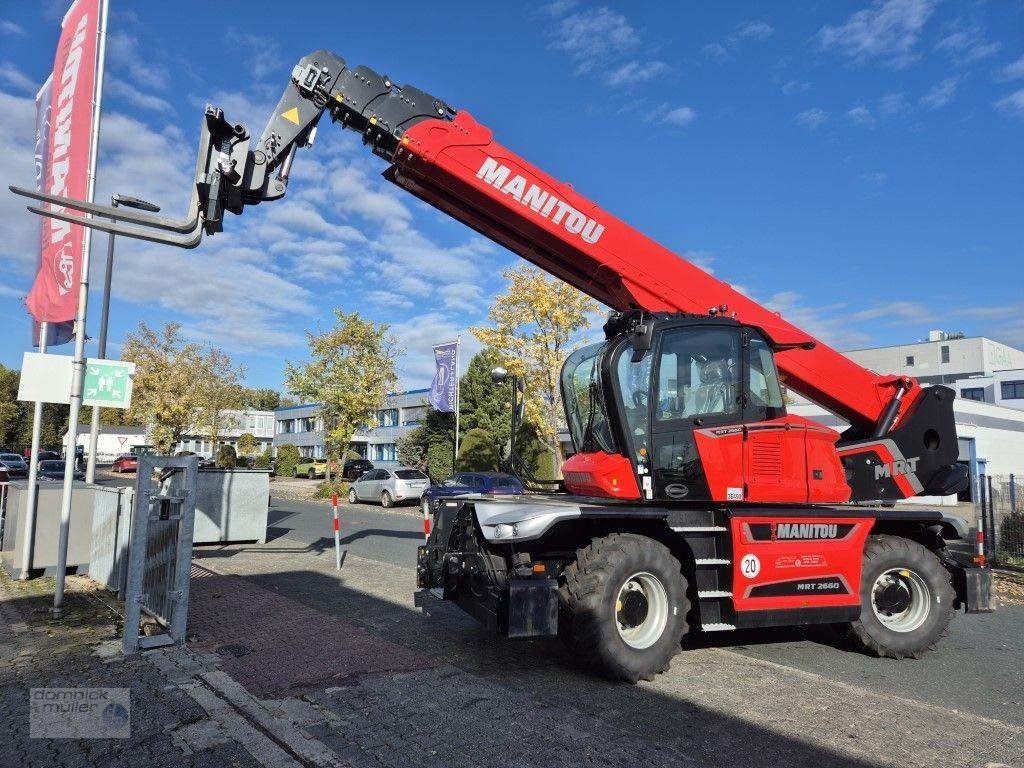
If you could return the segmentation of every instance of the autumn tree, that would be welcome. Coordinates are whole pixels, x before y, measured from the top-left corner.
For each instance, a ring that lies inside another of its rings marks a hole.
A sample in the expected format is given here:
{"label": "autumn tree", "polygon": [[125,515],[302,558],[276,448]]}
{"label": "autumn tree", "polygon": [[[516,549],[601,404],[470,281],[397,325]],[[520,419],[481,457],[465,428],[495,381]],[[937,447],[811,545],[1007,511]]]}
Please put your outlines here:
{"label": "autumn tree", "polygon": [[204,435],[210,442],[214,450],[223,432],[237,426],[234,418],[228,411],[243,406],[243,391],[239,384],[239,379],[245,373],[242,367],[235,367],[230,357],[218,348],[210,347],[201,353],[198,360],[199,376],[196,386],[196,405],[194,430]]}
{"label": "autumn tree", "polygon": [[536,425],[542,438],[554,456],[556,466],[561,466],[562,456],[557,430],[564,420],[559,384],[559,376],[564,359],[572,349],[580,334],[589,324],[588,315],[601,309],[596,302],[575,288],[528,265],[521,265],[506,271],[503,275],[509,282],[506,292],[496,298],[488,314],[489,326],[472,328],[472,332],[480,341],[496,350],[507,362],[506,368],[513,373],[525,376],[527,381],[526,419]]}
{"label": "autumn tree", "polygon": [[267,388],[243,388],[241,398],[243,407],[250,408],[255,410],[272,411],[282,407],[281,396],[277,391]]}
{"label": "autumn tree", "polygon": [[[395,361],[400,352],[390,332],[390,326],[363,319],[357,312],[347,313],[335,308],[335,324],[330,330],[317,334],[307,332],[310,355],[309,363],[299,366],[287,363],[285,381],[289,391],[305,401],[319,403],[324,427],[324,440],[330,456],[344,456],[348,450],[355,432],[365,426],[374,426],[377,412],[384,405],[387,394],[396,386]],[[328,462],[326,481],[330,482],[330,466]]]}
{"label": "autumn tree", "polygon": [[130,413],[131,417],[148,426],[151,438],[159,453],[168,454],[194,422],[198,405],[199,379],[202,369],[202,348],[199,344],[183,342],[179,323],[166,323],[160,331],[152,329],[141,321],[137,331],[127,335],[123,346],[122,359],[136,364]]}
{"label": "autumn tree", "polygon": [[13,449],[18,442],[27,420],[31,424],[31,409],[28,405],[17,400],[17,395],[19,383],[19,372],[0,365],[0,446]]}

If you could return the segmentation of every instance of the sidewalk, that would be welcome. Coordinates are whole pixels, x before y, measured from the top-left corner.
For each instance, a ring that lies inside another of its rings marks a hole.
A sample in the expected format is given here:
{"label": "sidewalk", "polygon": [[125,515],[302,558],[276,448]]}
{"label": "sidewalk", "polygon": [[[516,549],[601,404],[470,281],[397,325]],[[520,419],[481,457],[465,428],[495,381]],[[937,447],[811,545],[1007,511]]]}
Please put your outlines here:
{"label": "sidewalk", "polygon": [[[146,652],[125,660],[119,655],[119,622],[102,601],[102,592],[85,579],[69,578],[68,619],[57,626],[47,616],[53,582],[42,580],[25,584],[0,577],[0,740],[1,765],[136,766],[516,766],[596,767],[679,766],[950,767],[1024,764],[1024,729],[1010,724],[868,690],[718,648],[684,652],[654,684],[613,685],[576,670],[556,641],[510,642],[491,637],[453,606],[439,606],[429,618],[412,608],[413,569],[351,555],[338,574],[331,556],[281,536],[269,545],[197,549],[192,582],[188,647]],[[55,740],[28,738],[28,688],[44,686],[131,688],[131,739]]]}

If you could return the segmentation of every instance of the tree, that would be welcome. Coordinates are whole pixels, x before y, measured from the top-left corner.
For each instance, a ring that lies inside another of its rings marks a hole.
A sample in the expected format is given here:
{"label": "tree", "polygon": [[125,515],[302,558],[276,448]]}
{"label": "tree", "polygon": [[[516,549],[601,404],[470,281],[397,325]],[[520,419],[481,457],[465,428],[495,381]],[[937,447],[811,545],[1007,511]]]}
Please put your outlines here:
{"label": "tree", "polygon": [[253,434],[246,432],[239,436],[237,443],[237,450],[240,455],[245,456],[255,455],[259,447],[258,439]]}
{"label": "tree", "polygon": [[426,471],[432,482],[436,484],[450,477],[453,473],[453,445],[450,441],[448,444],[438,443],[430,445],[427,452],[427,466]]}
{"label": "tree", "polygon": [[[347,313],[335,308],[335,323],[332,329],[320,334],[307,333],[311,360],[301,367],[287,363],[285,379],[288,390],[308,402],[318,402],[324,426],[324,437],[329,456],[345,456],[356,430],[374,424],[376,411],[384,405],[387,393],[393,390],[397,382],[395,359],[400,352],[389,332],[391,326],[362,319],[357,312]],[[330,483],[330,470],[328,466],[326,481]]]}
{"label": "tree", "polygon": [[226,411],[241,407],[243,403],[243,391],[237,382],[244,373],[243,367],[234,367],[231,358],[218,348],[211,347],[199,356],[199,378],[196,384],[196,395],[197,405],[195,419],[200,432],[210,441],[211,445],[216,445],[224,431],[237,426],[234,417]]}
{"label": "tree", "polygon": [[166,323],[160,331],[149,328],[144,322],[140,322],[138,330],[126,336],[121,359],[136,363],[130,417],[149,427],[151,438],[159,453],[168,454],[172,448],[192,426],[199,406],[200,378],[204,372],[202,349],[198,344],[184,342],[181,336],[179,323]]}
{"label": "tree", "polygon": [[282,446],[278,449],[277,456],[276,474],[279,476],[290,477],[294,474],[295,468],[301,458],[298,449],[295,445],[287,444]]}
{"label": "tree", "polygon": [[20,442],[27,421],[29,431],[31,431],[31,409],[28,405],[17,400],[17,395],[20,377],[19,372],[0,365],[0,447],[14,449]]}
{"label": "tree", "polygon": [[272,451],[270,446],[266,446],[268,447],[259,455],[255,458],[253,466],[258,469],[266,469],[270,467],[272,459]]}
{"label": "tree", "polygon": [[508,444],[511,424],[511,398],[509,385],[495,385],[491,379],[491,372],[495,367],[506,366],[504,358],[494,348],[484,348],[472,358],[460,382],[460,443],[473,429],[482,429],[492,436],[496,448]]}
{"label": "tree", "polygon": [[458,461],[460,470],[483,471],[494,471],[498,469],[498,454],[493,435],[485,429],[477,427],[469,430],[461,440]]}
{"label": "tree", "polygon": [[267,388],[246,388],[242,388],[242,406],[256,410],[272,411],[282,407],[281,396],[277,391]]}
{"label": "tree", "polygon": [[577,335],[589,325],[587,314],[599,311],[599,305],[580,291],[528,265],[521,265],[505,272],[504,276],[509,282],[507,291],[496,298],[488,314],[491,326],[473,328],[472,332],[481,342],[496,349],[505,360],[509,371],[527,377],[526,419],[538,426],[542,438],[560,466],[562,457],[557,431],[564,418],[559,385],[559,376],[564,359],[571,350]]}

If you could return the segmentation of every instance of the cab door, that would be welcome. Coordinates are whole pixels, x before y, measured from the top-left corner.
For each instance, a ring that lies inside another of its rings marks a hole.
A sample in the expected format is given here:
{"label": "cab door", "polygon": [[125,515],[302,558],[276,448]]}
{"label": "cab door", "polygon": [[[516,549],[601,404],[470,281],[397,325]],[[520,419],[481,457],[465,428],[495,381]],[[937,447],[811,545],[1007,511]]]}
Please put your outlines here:
{"label": "cab door", "polygon": [[745,373],[743,469],[744,467],[744,500],[753,502],[802,503],[808,500],[806,444],[806,426],[804,421],[786,414],[772,349],[755,330],[747,328],[743,330]]}
{"label": "cab door", "polygon": [[725,499],[726,495],[736,495],[742,491],[742,358],[739,326],[707,323],[666,329],[660,334],[653,371],[653,394],[650,406],[651,442],[651,474],[648,479],[640,478],[645,498],[684,500]]}

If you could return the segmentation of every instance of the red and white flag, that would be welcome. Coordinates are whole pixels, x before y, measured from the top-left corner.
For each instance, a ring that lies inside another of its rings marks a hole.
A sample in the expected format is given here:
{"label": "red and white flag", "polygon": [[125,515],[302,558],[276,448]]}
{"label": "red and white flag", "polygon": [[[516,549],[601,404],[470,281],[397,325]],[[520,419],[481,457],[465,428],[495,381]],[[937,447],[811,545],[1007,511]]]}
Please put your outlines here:
{"label": "red and white flag", "polygon": [[[75,0],[64,19],[54,64],[50,116],[50,130],[43,188],[46,192],[83,200],[87,199],[94,97],[97,72],[97,40],[100,18],[100,0]],[[28,310],[37,321],[58,322],[73,320],[76,314],[80,274],[84,244],[84,227],[46,217],[44,222],[40,268],[27,299]]]}

